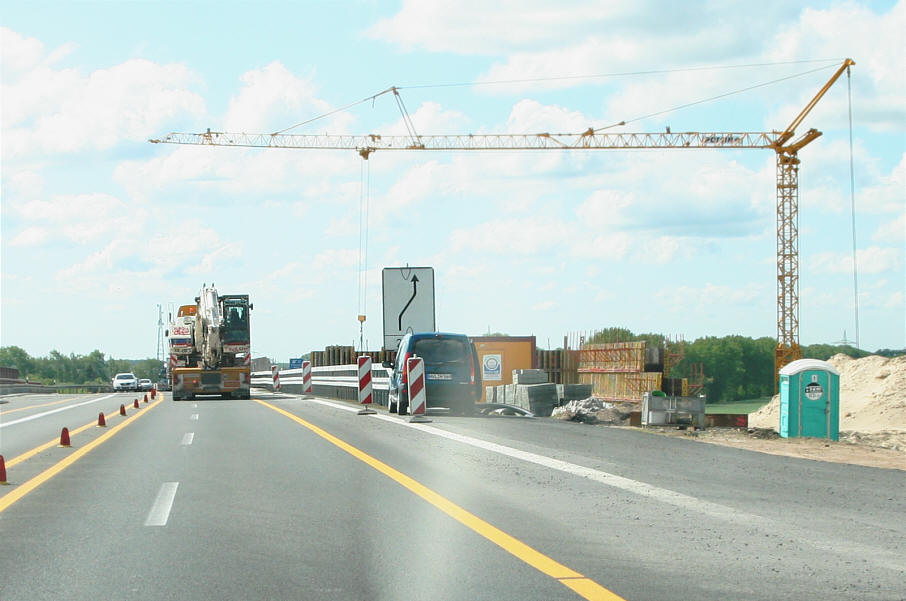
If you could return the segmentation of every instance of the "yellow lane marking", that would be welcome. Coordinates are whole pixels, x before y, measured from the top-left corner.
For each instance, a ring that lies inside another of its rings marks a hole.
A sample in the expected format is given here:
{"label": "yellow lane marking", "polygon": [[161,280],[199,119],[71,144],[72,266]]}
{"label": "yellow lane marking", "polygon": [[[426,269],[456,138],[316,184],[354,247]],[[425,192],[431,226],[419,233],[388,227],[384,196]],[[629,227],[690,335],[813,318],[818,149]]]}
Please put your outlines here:
{"label": "yellow lane marking", "polygon": [[388,477],[480,535],[529,565],[556,580],[589,601],[625,601],[624,599],[590,579],[545,555],[466,510],[415,480],[298,416],[259,399],[253,399],[258,403],[283,415],[294,421]]}
{"label": "yellow lane marking", "polygon": [[[83,447],[79,448],[57,463],[26,482],[16,487],[0,498],[0,514],[42,484],[63,471],[69,467],[82,457],[111,438],[134,421],[148,412],[142,411],[129,417]],[[162,398],[147,406],[146,409],[150,409],[163,402]]]}
{"label": "yellow lane marking", "polygon": [[5,415],[16,412],[21,411],[38,408],[56,405],[64,403],[81,398],[82,397],[73,397],[71,398],[47,403],[32,405],[4,411],[0,411],[0,415]]}
{"label": "yellow lane marking", "polygon": [[[18,456],[6,462],[6,467],[11,467],[36,455],[52,447],[56,446],[59,442],[59,437],[53,439]],[[97,425],[97,421],[95,420],[76,429],[70,432],[70,436],[72,437],[88,429]],[[105,421],[119,415],[119,410],[105,414]]]}

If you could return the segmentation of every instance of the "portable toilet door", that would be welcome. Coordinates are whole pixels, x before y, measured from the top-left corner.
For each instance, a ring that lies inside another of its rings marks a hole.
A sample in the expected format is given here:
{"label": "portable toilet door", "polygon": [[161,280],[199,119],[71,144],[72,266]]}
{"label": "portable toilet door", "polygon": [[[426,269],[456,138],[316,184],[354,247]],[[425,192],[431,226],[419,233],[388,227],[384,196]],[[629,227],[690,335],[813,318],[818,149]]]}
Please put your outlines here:
{"label": "portable toilet door", "polygon": [[789,364],[780,370],[781,391],[780,435],[784,437],[815,437],[839,440],[839,372],[827,362],[811,359],[800,359]]}

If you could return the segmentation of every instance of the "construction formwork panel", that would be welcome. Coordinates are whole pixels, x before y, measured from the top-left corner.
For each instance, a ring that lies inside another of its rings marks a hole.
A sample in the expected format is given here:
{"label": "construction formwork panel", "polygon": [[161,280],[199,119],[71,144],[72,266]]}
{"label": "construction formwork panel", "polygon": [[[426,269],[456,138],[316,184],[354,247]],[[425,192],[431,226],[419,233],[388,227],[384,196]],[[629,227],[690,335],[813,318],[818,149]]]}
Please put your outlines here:
{"label": "construction formwork panel", "polygon": [[646,342],[642,341],[630,342],[595,344],[587,344],[582,346],[579,351],[579,359],[578,372],[583,373],[627,373],[634,372],[639,373],[644,371],[646,355]]}
{"label": "construction formwork panel", "polygon": [[661,389],[662,374],[658,372],[643,372],[639,373],[579,373],[581,383],[592,385],[592,393],[595,397],[612,400],[641,401],[643,393]]}

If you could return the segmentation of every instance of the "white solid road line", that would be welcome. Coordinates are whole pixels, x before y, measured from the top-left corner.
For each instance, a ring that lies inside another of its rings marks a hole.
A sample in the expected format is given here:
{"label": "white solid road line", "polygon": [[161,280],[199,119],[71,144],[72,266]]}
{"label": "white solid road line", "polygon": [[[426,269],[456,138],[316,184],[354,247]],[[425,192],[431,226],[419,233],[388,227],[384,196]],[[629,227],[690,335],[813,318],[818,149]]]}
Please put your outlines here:
{"label": "white solid road line", "polygon": [[187,446],[192,444],[194,439],[194,432],[187,432],[189,433],[185,433],[181,443],[182,446]]}
{"label": "white solid road line", "polygon": [[[822,536],[796,524],[765,526],[765,517],[754,514],[613,474],[471,437],[450,432],[428,425],[409,422],[405,419],[379,413],[368,417],[418,430],[426,434],[430,434],[591,480],[638,495],[741,525],[757,526],[764,533],[772,532],[776,535],[788,537],[795,536],[801,541],[822,551],[836,554],[847,553],[856,553],[869,558],[873,564],[900,571],[906,569],[906,560],[902,557],[880,548],[848,541],[842,548],[839,540]],[[312,402],[351,412],[358,412],[358,407],[319,399],[309,399],[305,402]]]}
{"label": "white solid road line", "polygon": [[145,522],[145,526],[166,526],[179,484],[178,482],[165,482],[162,485],[149,513]]}
{"label": "white solid road line", "polygon": [[0,423],[0,428],[6,427],[29,421],[78,407],[98,402],[115,396],[115,394],[109,394],[109,395],[75,404],[69,405],[19,419],[4,423]]}
{"label": "white solid road line", "polygon": [[[587,479],[686,509],[704,513],[712,517],[740,523],[757,523],[763,518],[723,505],[710,502],[674,491],[599,470],[471,437],[446,431],[429,425],[408,422],[404,419],[382,414],[378,414],[371,417],[394,424],[412,428],[427,434],[438,436],[464,444]],[[357,413],[357,408],[351,406],[318,399],[312,399],[308,401]]]}

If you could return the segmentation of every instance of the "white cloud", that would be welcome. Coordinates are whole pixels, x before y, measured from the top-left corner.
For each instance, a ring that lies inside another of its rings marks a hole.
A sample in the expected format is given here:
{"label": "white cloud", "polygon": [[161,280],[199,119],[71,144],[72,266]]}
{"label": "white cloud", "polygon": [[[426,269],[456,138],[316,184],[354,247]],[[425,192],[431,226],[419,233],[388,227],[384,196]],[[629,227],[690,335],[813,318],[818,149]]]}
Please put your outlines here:
{"label": "white cloud", "polygon": [[892,219],[881,224],[872,236],[872,240],[883,243],[898,243],[903,244],[906,239],[906,213],[902,213],[897,217]]}
{"label": "white cloud", "polygon": [[[84,75],[75,69],[56,69],[53,64],[69,51],[67,45],[47,54],[41,42],[5,29],[3,33],[4,71],[1,93],[4,99],[2,115],[5,158],[31,154],[50,154],[88,149],[109,149],[124,141],[142,141],[159,132],[163,125],[174,118],[195,117],[205,114],[203,98],[187,89],[196,79],[187,67],[178,64],[160,65],[144,59],[133,59]],[[11,57],[11,69],[7,69],[7,57]]]}
{"label": "white cloud", "polygon": [[130,208],[121,200],[111,195],[100,193],[60,195],[45,199],[33,199],[18,203],[13,203],[10,210],[26,221],[38,221],[42,223],[43,238],[29,237],[31,244],[37,244],[39,240],[64,239],[83,245],[96,240],[117,235],[138,235],[146,218],[145,212],[140,209]]}
{"label": "white cloud", "polygon": [[[415,112],[410,114],[410,119],[416,133],[420,135],[429,134],[443,135],[448,134],[459,134],[467,129],[469,121],[468,117],[460,111],[446,109],[438,102],[429,101],[421,104]],[[409,136],[408,128],[402,116],[390,125],[378,127],[373,133],[384,135]]]}
{"label": "white cloud", "polygon": [[717,305],[724,306],[746,306],[758,302],[766,296],[765,287],[761,284],[755,283],[739,286],[715,285],[709,282],[701,286],[681,286],[667,290],[659,290],[654,294],[666,303],[672,305],[673,309],[703,309]]}
{"label": "white cloud", "polygon": [[123,211],[125,207],[124,203],[114,196],[98,193],[91,194],[63,195],[46,200],[31,200],[16,206],[16,212],[25,219],[58,222],[66,222],[88,220],[96,220],[98,216],[106,216],[114,212]]}
{"label": "white cloud", "polygon": [[[300,78],[293,74],[280,61],[274,61],[260,69],[254,69],[243,73],[240,79],[243,85],[238,94],[231,99],[223,124],[223,132],[269,133],[281,130],[306,120],[324,115],[334,109],[330,104],[316,96],[317,90],[311,79]],[[340,134],[351,118],[348,113],[334,115],[324,121],[314,122],[319,132],[326,128]]]}
{"label": "white cloud", "polygon": [[11,246],[27,247],[34,246],[39,246],[43,244],[49,239],[50,235],[46,229],[41,227],[33,226],[24,229],[14,236],[10,242]]}
{"label": "white cloud", "polygon": [[358,249],[330,249],[316,254],[309,263],[310,267],[317,270],[329,271],[338,269],[353,267],[357,267],[359,263]]}
{"label": "white cloud", "polygon": [[225,243],[219,242],[211,251],[203,254],[198,264],[187,266],[184,271],[189,274],[203,275],[216,273],[217,264],[228,259],[242,256],[245,245],[239,242]]}
{"label": "white cloud", "polygon": [[548,312],[553,310],[558,307],[558,303],[552,300],[548,300],[537,303],[532,306],[532,310],[538,312]]}
{"label": "white cloud", "polygon": [[405,0],[399,12],[392,17],[378,20],[367,32],[370,37],[396,43],[407,49],[424,48],[433,52],[451,52],[465,54],[497,53],[507,48],[549,43],[558,39],[562,33],[576,27],[587,29],[616,11],[608,5],[595,2],[564,1],[555,5],[539,0],[504,0],[490,4],[476,0],[443,0],[428,2]]}
{"label": "white cloud", "polygon": [[540,217],[494,220],[479,224],[471,228],[462,228],[454,230],[449,237],[452,250],[470,250],[481,254],[489,252],[501,254],[530,255],[564,246],[569,239],[570,229],[565,223]]}
{"label": "white cloud", "polygon": [[626,259],[635,244],[635,237],[623,232],[613,232],[606,234],[599,234],[592,237],[579,236],[572,244],[572,252],[574,256],[588,259],[618,261]]}
{"label": "white cloud", "polygon": [[587,129],[592,124],[590,119],[580,112],[553,105],[544,105],[534,100],[526,99],[516,103],[512,109],[507,121],[507,131],[511,133],[579,133]]}
{"label": "white cloud", "polygon": [[[858,273],[863,274],[878,274],[900,269],[903,261],[903,250],[896,248],[873,246],[857,250]],[[808,259],[809,269],[815,273],[842,274],[852,274],[852,255],[844,252],[826,252],[815,254]]]}

